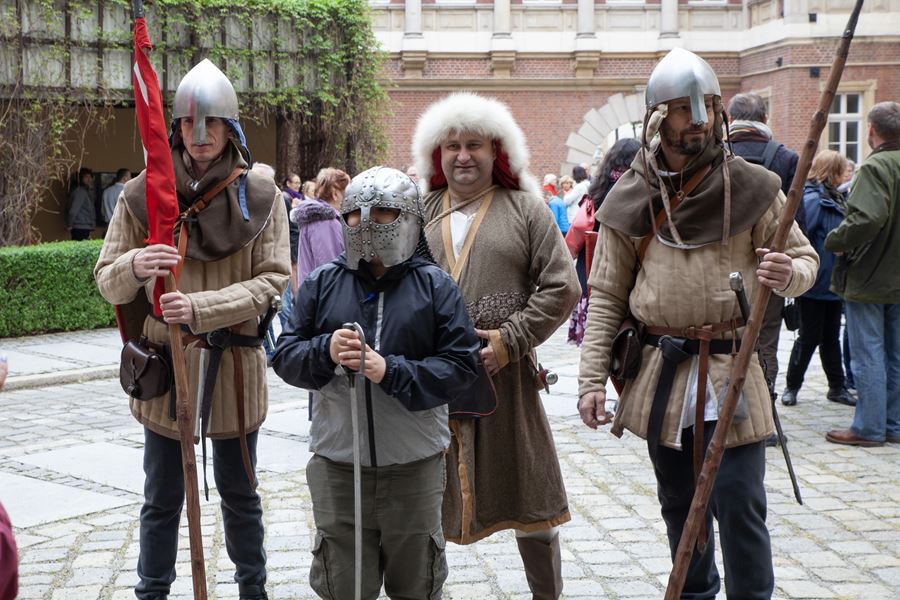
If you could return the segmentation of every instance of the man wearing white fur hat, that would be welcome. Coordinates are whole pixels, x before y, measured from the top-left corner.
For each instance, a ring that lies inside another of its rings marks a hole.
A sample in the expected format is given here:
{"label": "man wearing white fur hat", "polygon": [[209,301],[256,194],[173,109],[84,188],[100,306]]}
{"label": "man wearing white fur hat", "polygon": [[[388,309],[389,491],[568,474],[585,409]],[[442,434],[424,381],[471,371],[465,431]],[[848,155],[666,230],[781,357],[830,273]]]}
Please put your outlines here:
{"label": "man wearing white fur hat", "polygon": [[503,529],[514,529],[530,587],[535,599],[557,599],[562,591],[559,536],[557,526],[570,520],[566,495],[548,421],[540,400],[535,347],[547,339],[567,318],[580,295],[576,274],[552,215],[543,202],[537,182],[528,172],[528,152],[523,134],[506,106],[495,99],[457,92],[431,105],[419,119],[413,143],[413,153],[425,196],[426,234],[436,261],[457,280],[483,346],[481,358],[494,383],[498,404],[496,412],[486,418],[451,419],[452,443],[447,462],[447,483],[443,507],[443,527],[447,540],[467,545]]}

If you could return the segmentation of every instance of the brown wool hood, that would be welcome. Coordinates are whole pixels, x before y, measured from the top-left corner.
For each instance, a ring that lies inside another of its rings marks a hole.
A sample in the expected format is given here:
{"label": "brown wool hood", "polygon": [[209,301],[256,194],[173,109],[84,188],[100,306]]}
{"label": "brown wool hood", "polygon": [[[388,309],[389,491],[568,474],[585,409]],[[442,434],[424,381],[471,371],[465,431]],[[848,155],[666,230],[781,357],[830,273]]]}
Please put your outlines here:
{"label": "brown wool hood", "polygon": [[[209,262],[220,260],[235,253],[255,239],[260,233],[270,218],[276,196],[280,199],[281,195],[273,180],[250,171],[246,176],[246,198],[250,221],[243,220],[238,199],[239,178],[232,182],[209,203],[190,227],[189,241],[186,254],[188,258]],[[196,191],[190,187],[192,177],[189,171],[190,160],[183,146],[178,145],[172,149],[172,155],[180,212],[186,210],[208,189],[213,187],[220,181],[227,178],[236,167],[246,167],[246,163],[235,143],[230,143],[201,179]],[[131,214],[146,228],[147,222],[144,171],[125,185],[125,201]],[[176,225],[176,241],[180,226]]]}
{"label": "brown wool hood", "polygon": [[[672,213],[672,221],[686,246],[698,246],[722,241],[725,221],[725,195],[726,179],[723,167],[726,160],[731,196],[729,236],[733,236],[751,228],[770,207],[781,187],[780,177],[762,167],[748,163],[739,157],[728,155],[718,143],[712,143],[680,174],[662,177],[670,198],[698,171],[710,164],[711,170],[689,195]],[[645,182],[643,148],[636,156],[627,172],[618,180],[599,209],[597,219],[604,225],[632,237],[642,237],[653,232],[651,221],[663,208],[659,177],[654,173]],[[677,244],[669,228],[668,221],[664,221],[658,233],[666,243]],[[648,185],[652,198],[652,215],[647,201]],[[650,151],[656,151],[659,145],[653,144]]]}

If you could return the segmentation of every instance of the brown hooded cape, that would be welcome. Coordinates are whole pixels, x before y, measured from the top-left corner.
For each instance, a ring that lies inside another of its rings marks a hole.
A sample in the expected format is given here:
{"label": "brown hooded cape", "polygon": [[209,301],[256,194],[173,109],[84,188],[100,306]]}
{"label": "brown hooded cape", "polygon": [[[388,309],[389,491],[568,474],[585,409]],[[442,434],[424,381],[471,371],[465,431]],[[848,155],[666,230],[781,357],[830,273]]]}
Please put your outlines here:
{"label": "brown hooded cape", "polygon": [[[685,245],[697,246],[722,241],[724,218],[725,178],[722,166],[726,159],[731,191],[730,235],[735,235],[751,228],[769,208],[781,187],[780,177],[762,167],[748,163],[738,156],[724,154],[722,146],[712,142],[682,173],[671,176],[645,175],[644,148],[637,154],[629,171],[622,175],[605,199],[598,212],[597,219],[604,225],[632,237],[642,237],[652,232],[652,220],[663,208],[662,198],[659,188],[661,178],[667,188],[671,200],[684,183],[707,164],[711,166],[711,171],[672,213],[672,220]],[[665,242],[676,243],[666,220],[659,229],[659,234]],[[648,184],[652,198],[653,215],[647,202]],[[658,144],[652,144],[651,152],[658,150]]]}

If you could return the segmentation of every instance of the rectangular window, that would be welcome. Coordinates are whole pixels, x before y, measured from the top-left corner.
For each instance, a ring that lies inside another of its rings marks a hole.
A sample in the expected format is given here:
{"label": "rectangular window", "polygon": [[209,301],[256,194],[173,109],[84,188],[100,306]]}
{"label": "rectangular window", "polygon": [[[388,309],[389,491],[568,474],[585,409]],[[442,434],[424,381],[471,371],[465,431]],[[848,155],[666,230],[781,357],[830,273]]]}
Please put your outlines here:
{"label": "rectangular window", "polygon": [[840,93],[835,96],[829,111],[828,120],[828,148],[839,152],[857,164],[861,163],[861,138],[864,134],[861,93]]}

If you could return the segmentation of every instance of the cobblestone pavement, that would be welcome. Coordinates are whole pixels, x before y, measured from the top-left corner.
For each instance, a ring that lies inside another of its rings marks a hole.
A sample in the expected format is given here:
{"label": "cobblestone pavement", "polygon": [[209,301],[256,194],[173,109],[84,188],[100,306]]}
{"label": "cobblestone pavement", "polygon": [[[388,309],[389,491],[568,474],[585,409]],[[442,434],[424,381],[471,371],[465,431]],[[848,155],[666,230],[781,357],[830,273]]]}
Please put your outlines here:
{"label": "cobblestone pavement", "polygon": [[[80,600],[132,598],[137,552],[137,518],[142,498],[141,427],[131,418],[116,379],[24,387],[54,380],[45,371],[64,371],[61,381],[108,374],[118,351],[117,334],[107,330],[0,342],[0,352],[10,355],[11,389],[0,393],[0,497],[11,513],[20,550],[21,599]],[[900,445],[864,449],[826,444],[823,435],[829,428],[849,425],[853,409],[825,401],[825,379],[817,363],[812,365],[797,406],[781,410],[805,503],[795,503],[780,449],[768,448],[769,525],[772,534],[776,576],[776,598],[848,599],[897,599],[900,595]],[[622,439],[584,428],[574,412],[578,350],[566,345],[562,329],[541,349],[541,361],[560,375],[560,382],[543,398],[553,428],[574,519],[561,528],[566,598],[661,598],[671,565],[644,442],[628,434]],[[265,507],[270,597],[277,600],[315,598],[307,584],[313,522],[305,476],[307,454],[306,392],[285,385],[270,372],[270,413],[259,442],[260,489]],[[448,546],[450,571],[444,594],[448,599],[530,598],[512,534],[505,531],[470,547]],[[221,516],[214,495],[201,505],[210,599],[237,598],[231,564],[224,550]],[[183,521],[177,578],[172,599],[191,599],[187,528]],[[786,364],[792,333],[782,338],[781,363]]]}

